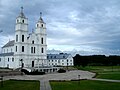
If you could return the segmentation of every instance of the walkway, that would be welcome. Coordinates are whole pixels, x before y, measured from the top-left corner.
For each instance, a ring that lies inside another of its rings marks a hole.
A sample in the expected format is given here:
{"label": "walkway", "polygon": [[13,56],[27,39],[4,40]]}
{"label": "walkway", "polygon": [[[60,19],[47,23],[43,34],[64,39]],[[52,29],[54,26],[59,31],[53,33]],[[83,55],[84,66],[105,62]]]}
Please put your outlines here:
{"label": "walkway", "polygon": [[101,79],[93,78],[89,80],[94,80],[103,81],[114,82],[120,82],[120,80],[115,80],[105,79]]}
{"label": "walkway", "polygon": [[93,79],[91,78],[95,76],[95,73],[92,73],[87,71],[77,70],[73,70],[75,71],[71,71],[64,73],[56,73],[52,74],[40,75],[26,75],[20,76],[22,75],[16,76],[6,76],[5,75],[4,80],[14,79],[21,80],[39,80],[40,82],[40,90],[51,90],[51,87],[49,83],[49,80],[70,80],[85,79]]}
{"label": "walkway", "polygon": [[48,80],[40,80],[40,90],[52,90],[50,84]]}

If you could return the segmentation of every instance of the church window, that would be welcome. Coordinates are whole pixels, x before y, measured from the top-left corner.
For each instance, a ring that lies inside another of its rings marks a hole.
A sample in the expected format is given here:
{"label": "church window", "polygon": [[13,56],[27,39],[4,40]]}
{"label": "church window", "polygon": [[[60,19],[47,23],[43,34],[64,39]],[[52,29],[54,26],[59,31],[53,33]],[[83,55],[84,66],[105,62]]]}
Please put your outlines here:
{"label": "church window", "polygon": [[24,23],[24,20],[22,20],[22,23]]}
{"label": "church window", "polygon": [[22,46],[22,52],[24,52],[24,46]]}
{"label": "church window", "polygon": [[39,27],[39,24],[37,24],[37,27]]}
{"label": "church window", "polygon": [[52,56],[51,57],[52,59]]}
{"label": "church window", "polygon": [[22,35],[22,42],[24,42],[24,35]]}
{"label": "church window", "polygon": [[41,24],[41,27],[43,27],[43,24]]}
{"label": "church window", "polygon": [[0,57],[0,61],[1,63],[1,59]]}
{"label": "church window", "polygon": [[34,40],[33,39],[32,44],[34,44]]}
{"label": "church window", "polygon": [[17,51],[17,45],[16,47],[16,53]]}
{"label": "church window", "polygon": [[8,61],[9,63],[9,59],[8,57]]}
{"label": "church window", "polygon": [[14,58],[12,58],[12,62],[14,62]]}
{"label": "church window", "polygon": [[18,18],[17,20],[17,24],[19,22]]}
{"label": "church window", "polygon": [[43,38],[41,38],[41,44],[43,44]]}
{"label": "church window", "polygon": [[16,35],[16,43],[18,40],[18,35]]}
{"label": "church window", "polygon": [[11,51],[12,53],[12,49],[11,47]]}
{"label": "church window", "polygon": [[35,52],[35,46],[34,48],[34,54]]}
{"label": "church window", "polygon": [[68,58],[67,61],[68,63]]}
{"label": "church window", "polygon": [[41,53],[44,53],[44,48],[41,48]]}
{"label": "church window", "polygon": [[33,47],[31,47],[31,53],[33,53]]}

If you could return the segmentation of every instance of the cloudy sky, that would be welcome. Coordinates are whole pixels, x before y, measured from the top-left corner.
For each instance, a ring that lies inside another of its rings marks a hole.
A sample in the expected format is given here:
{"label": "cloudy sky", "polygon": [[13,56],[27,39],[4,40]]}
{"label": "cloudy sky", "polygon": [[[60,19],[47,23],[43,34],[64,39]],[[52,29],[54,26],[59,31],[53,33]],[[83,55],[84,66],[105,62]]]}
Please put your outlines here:
{"label": "cloudy sky", "polygon": [[63,51],[69,51],[74,50],[81,51],[81,53],[88,54],[106,54],[110,55],[111,54],[115,54],[120,55],[120,0],[0,0],[0,29],[4,31],[0,34],[0,47],[1,47],[7,42],[10,40],[14,39],[14,35],[15,31],[14,26],[15,28],[15,20],[18,15],[19,15],[20,11],[20,7],[23,6],[25,15],[28,18],[29,22],[29,31],[30,31],[35,28],[35,24],[39,18],[39,13],[42,12],[43,14],[42,13],[43,18],[47,25],[47,39],[48,49],[55,49]]}

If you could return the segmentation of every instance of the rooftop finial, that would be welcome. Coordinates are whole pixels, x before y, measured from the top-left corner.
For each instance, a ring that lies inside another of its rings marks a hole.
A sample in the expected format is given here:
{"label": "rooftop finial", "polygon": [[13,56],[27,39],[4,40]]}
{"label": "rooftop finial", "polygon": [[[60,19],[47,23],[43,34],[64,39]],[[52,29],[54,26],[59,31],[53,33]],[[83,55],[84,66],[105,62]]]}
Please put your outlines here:
{"label": "rooftop finial", "polygon": [[23,13],[23,5],[21,8],[21,13]]}
{"label": "rooftop finial", "polygon": [[40,17],[42,17],[42,12],[40,12]]}

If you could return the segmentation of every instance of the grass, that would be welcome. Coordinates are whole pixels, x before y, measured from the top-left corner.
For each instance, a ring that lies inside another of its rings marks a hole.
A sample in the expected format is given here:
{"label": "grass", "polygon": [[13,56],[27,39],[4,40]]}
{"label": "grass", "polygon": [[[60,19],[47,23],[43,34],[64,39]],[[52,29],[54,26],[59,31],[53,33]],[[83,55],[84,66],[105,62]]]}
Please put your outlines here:
{"label": "grass", "polygon": [[107,79],[120,80],[120,66],[92,66],[80,67],[81,66],[77,67],[78,69],[83,70],[89,71],[97,73],[96,79],[97,78]]}
{"label": "grass", "polygon": [[[0,86],[0,90],[40,90],[40,82],[38,81],[29,81],[25,80],[27,81],[23,80],[8,80],[3,82],[3,87]],[[0,84],[1,86],[1,81]]]}
{"label": "grass", "polygon": [[78,82],[80,81],[74,81],[60,82],[50,82],[52,89],[53,90],[120,90],[120,83],[107,82],[103,81],[99,81],[85,80],[81,80],[83,81]]}

